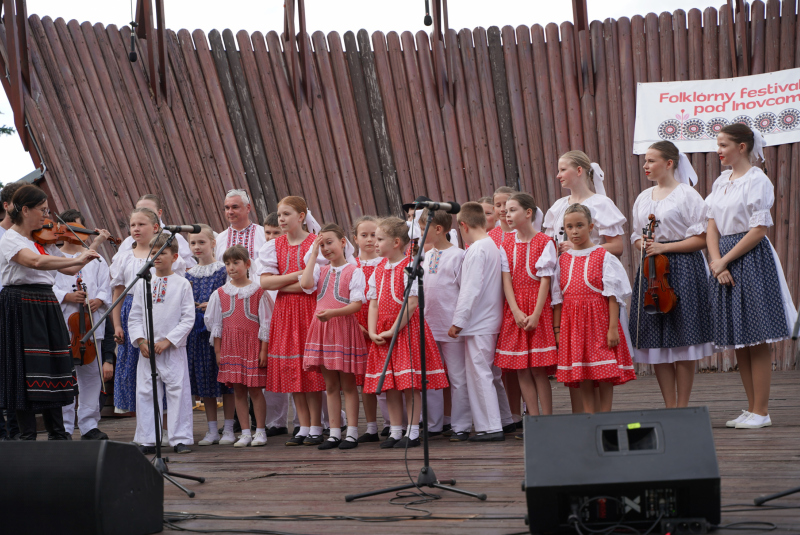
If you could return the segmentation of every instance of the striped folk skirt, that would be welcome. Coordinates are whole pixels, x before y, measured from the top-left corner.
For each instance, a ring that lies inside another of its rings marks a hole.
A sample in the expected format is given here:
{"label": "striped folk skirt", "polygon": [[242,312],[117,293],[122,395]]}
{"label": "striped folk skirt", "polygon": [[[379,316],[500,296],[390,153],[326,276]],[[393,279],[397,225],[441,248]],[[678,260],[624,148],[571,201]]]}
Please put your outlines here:
{"label": "striped folk skirt", "polygon": [[73,402],[76,382],[73,373],[73,361],[70,351],[68,333],[60,306],[50,286],[42,284],[6,286],[0,293],[0,407],[9,410],[38,410],[62,407]]}
{"label": "striped folk skirt", "polygon": [[[783,340],[790,335],[790,323],[794,322],[795,313],[780,263],[768,239],[764,237],[753,249],[727,265],[734,281],[732,286],[721,285],[712,275],[708,278],[708,293],[710,302],[714,344],[720,348],[738,348]],[[720,254],[725,256],[747,233],[740,234],[721,236],[719,244]]]}

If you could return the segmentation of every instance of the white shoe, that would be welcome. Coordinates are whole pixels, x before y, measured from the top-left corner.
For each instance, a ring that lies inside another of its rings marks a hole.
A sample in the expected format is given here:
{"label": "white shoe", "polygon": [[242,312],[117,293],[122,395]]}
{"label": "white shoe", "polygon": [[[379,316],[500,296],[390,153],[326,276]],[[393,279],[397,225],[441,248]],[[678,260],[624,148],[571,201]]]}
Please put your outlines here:
{"label": "white shoe", "polygon": [[236,440],[235,434],[231,431],[224,431],[222,436],[218,443],[218,444],[223,445],[231,445],[235,444]]}
{"label": "white shoe", "polygon": [[742,410],[742,414],[735,419],[726,422],[726,427],[734,428],[740,423],[747,419],[751,414],[751,413],[745,410]]}
{"label": "white shoe", "polygon": [[762,416],[754,413],[750,413],[750,416],[742,422],[737,423],[735,427],[738,429],[754,429],[766,427],[773,425],[769,416],[770,415]]}
{"label": "white shoe", "polygon": [[234,445],[234,447],[239,448],[250,446],[253,440],[251,434],[242,434],[239,439]]}
{"label": "white shoe", "polygon": [[204,438],[198,442],[198,446],[209,446],[214,444],[218,444],[220,441],[220,437],[218,433],[209,431],[206,434]]}
{"label": "white shoe", "polygon": [[169,444],[169,439],[166,432],[162,431],[162,435],[161,444],[162,447],[167,447],[171,444]]}
{"label": "white shoe", "polygon": [[263,446],[267,445],[267,439],[266,432],[262,431],[257,431],[254,436],[250,445],[254,447]]}

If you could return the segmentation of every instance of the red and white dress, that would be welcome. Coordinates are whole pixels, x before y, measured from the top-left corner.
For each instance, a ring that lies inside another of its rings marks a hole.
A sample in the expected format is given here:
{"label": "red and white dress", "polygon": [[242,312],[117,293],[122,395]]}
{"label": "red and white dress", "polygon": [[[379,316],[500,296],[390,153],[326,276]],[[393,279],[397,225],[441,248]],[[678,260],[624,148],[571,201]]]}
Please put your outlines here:
{"label": "red and white dress", "polygon": [[[320,367],[363,376],[366,370],[366,363],[369,349],[360,328],[355,314],[332,318],[322,323],[315,315],[310,322],[303,360],[303,370],[320,371]],[[364,291],[366,282],[362,270],[351,264],[347,263],[339,267],[314,265],[314,289],[304,291],[309,294],[317,293],[317,302],[315,314],[321,311],[340,309],[355,301],[366,302]]]}
{"label": "red and white dress", "polygon": [[[377,300],[379,312],[376,330],[379,333],[389,330],[396,320],[402,307],[407,276],[405,270],[411,259],[406,257],[395,264],[389,264],[387,259],[383,259],[374,272],[369,282],[368,300]],[[421,366],[419,346],[419,311],[415,310],[406,326],[399,332],[383,385],[383,390],[404,390],[410,388],[421,389]],[[427,389],[432,390],[445,388],[449,385],[439,351],[429,327],[425,324],[426,363]],[[389,341],[380,346],[373,343],[370,348],[364,386],[364,393],[375,393],[388,351]],[[411,296],[417,296],[417,288],[415,284],[411,290]]]}
{"label": "red and white dress", "polygon": [[[303,359],[308,332],[316,306],[316,293],[287,293],[279,290],[275,303],[272,327],[270,331],[266,389],[271,392],[294,393],[317,392],[325,390],[324,379],[319,371],[303,370]],[[316,238],[316,234],[309,234],[300,245],[290,245],[287,236],[283,235],[267,243],[261,258],[263,273],[282,275],[304,270],[306,263],[305,259]]]}
{"label": "red and white dress", "polygon": [[505,240],[506,236],[515,234],[515,231],[505,232],[503,231],[501,226],[499,224],[496,226],[487,233],[492,240],[498,248],[501,248]]}
{"label": "red and white dress", "polygon": [[[364,291],[365,299],[369,289],[369,281],[376,267],[384,259],[381,257],[377,257],[366,261],[356,258],[356,264],[363,272],[366,283]],[[368,330],[369,301],[366,301],[360,310],[356,315],[358,322],[364,329]],[[356,382],[357,386],[364,386],[365,375],[363,374],[356,374]],[[368,352],[372,342],[368,335],[364,333],[364,337]]]}
{"label": "red and white dress", "polygon": [[568,386],[578,387],[583,380],[603,381],[618,385],[636,378],[631,356],[633,352],[621,319],[618,324],[620,342],[614,349],[607,346],[607,335],[609,327],[609,314],[608,299],[616,299],[622,312],[626,298],[630,297],[631,287],[624,268],[617,258],[598,245],[582,250],[571,249],[560,256],[552,287],[552,301],[554,305],[563,302],[562,306],[556,379]]}
{"label": "red and white dress", "polygon": [[[548,293],[537,327],[532,331],[526,331],[517,326],[508,302],[504,303],[502,329],[498,337],[497,347],[495,355],[495,365],[504,370],[513,370],[545,367],[549,375],[555,373],[558,359],[558,353],[553,328],[553,320],[551,299]],[[540,287],[540,277],[553,276],[557,267],[558,259],[553,240],[539,231],[528,243],[519,241],[516,234],[507,233],[501,248],[501,268],[503,272],[511,274],[513,291],[518,307],[527,315],[531,315],[535,310]]]}
{"label": "red and white dress", "polygon": [[268,341],[273,310],[273,303],[268,293],[255,282],[243,287],[236,287],[229,282],[211,294],[205,313],[204,322],[210,333],[210,341],[213,345],[215,337],[221,339],[220,359],[218,381],[227,385],[240,384],[250,387],[265,387],[267,379],[267,367],[259,367],[260,343]]}

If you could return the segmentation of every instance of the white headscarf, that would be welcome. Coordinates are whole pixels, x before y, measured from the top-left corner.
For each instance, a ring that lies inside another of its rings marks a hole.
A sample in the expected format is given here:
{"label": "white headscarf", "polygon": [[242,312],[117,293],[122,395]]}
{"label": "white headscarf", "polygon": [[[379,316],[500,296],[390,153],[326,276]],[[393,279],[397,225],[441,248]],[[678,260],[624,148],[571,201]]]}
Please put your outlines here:
{"label": "white headscarf", "polygon": [[304,221],[305,225],[310,233],[317,234],[321,228],[320,224],[317,221],[313,216],[310,209],[307,209],[306,214]]}
{"label": "white headscarf", "polygon": [[409,228],[408,234],[410,239],[417,239],[421,238],[421,231],[419,221],[423,212],[423,208],[415,210],[414,220],[405,222]]}
{"label": "white headscarf", "polygon": [[345,258],[347,262],[353,265],[357,266],[358,264],[355,258],[354,254],[355,250],[354,247],[348,238],[344,238],[346,239],[346,244],[344,252]]}
{"label": "white headscarf", "polygon": [[592,161],[591,166],[593,170],[593,180],[595,188],[596,193],[606,196],[606,191],[603,184],[604,178],[604,172],[597,163],[593,162]]}
{"label": "white headscarf", "polygon": [[683,152],[679,152],[678,165],[674,173],[674,178],[679,182],[692,186],[692,187],[696,185],[698,181],[698,177],[688,157]]}
{"label": "white headscarf", "polygon": [[759,130],[755,128],[751,128],[754,136],[754,144],[752,153],[758,162],[758,160],[765,161],[764,153],[763,150],[766,145],[766,142]]}

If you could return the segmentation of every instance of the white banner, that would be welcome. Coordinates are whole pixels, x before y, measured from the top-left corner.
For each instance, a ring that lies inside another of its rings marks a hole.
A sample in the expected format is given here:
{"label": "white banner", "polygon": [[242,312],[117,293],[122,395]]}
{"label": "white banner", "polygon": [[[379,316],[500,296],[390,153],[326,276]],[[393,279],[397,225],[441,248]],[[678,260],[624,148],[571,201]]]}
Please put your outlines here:
{"label": "white banner", "polygon": [[663,140],[670,140],[683,152],[688,153],[717,151],[716,135],[722,127],[732,123],[742,123],[761,131],[768,146],[800,141],[800,67],[764,74],[725,79],[638,84],[633,153],[642,155],[652,143]]}

